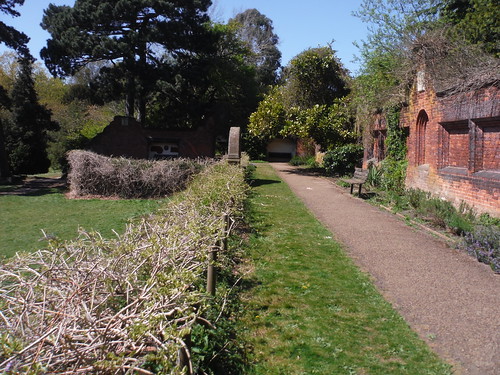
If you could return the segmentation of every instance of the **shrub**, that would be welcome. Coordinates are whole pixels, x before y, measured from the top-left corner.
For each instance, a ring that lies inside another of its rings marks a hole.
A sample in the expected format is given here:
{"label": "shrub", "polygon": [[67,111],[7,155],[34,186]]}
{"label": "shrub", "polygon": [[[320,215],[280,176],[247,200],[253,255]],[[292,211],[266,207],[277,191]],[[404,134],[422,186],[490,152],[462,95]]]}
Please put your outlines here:
{"label": "shrub", "polygon": [[72,196],[83,196],[94,195],[107,197],[114,196],[127,199],[140,198],[163,197],[184,189],[191,176],[198,173],[212,161],[206,160],[174,159],[157,161],[107,157],[86,151],[77,150],[69,152],[68,157],[70,168],[68,177]]}
{"label": "shrub", "polygon": [[328,175],[343,175],[353,173],[356,166],[363,157],[363,146],[356,144],[347,144],[328,151],[326,153],[323,160],[323,166]]}
{"label": "shrub", "polygon": [[422,191],[423,190],[417,189],[408,189],[404,192],[408,199],[408,201],[412,208],[417,209],[421,208],[420,207],[423,203],[424,202],[430,198],[430,193]]}
{"label": "shrub", "polygon": [[[224,222],[221,215],[226,212],[234,223],[241,215],[247,187],[242,169],[228,164],[217,164],[207,168],[187,189],[155,214],[129,225],[124,235],[115,240],[105,240],[97,233],[82,233],[80,239],[64,243],[52,239],[47,248],[32,254],[19,255],[0,267],[0,373],[85,373],[89,374],[144,373],[185,374],[177,362],[182,353],[187,353],[187,367],[194,367],[192,373],[212,373],[209,368],[194,368],[197,364],[207,366],[213,356],[231,346],[229,342],[232,338],[220,331],[214,333],[225,338],[209,346],[210,352],[206,353],[199,341],[204,341],[206,334],[195,328],[199,324],[217,330],[224,329],[224,303],[214,304],[217,300],[204,294],[204,275],[210,249],[223,238]],[[234,257],[228,251],[219,253],[219,264],[232,265]],[[190,347],[190,336],[194,341]]]}
{"label": "shrub", "polygon": [[497,226],[487,226],[479,225],[471,232],[465,235],[462,241],[461,248],[465,249],[469,254],[477,258],[482,263],[489,264],[496,273],[500,273],[500,228]]}
{"label": "shrub", "polygon": [[297,155],[293,157],[292,158],[289,163],[290,164],[294,166],[307,166],[311,168],[317,168],[320,166],[319,165],[316,161],[315,156],[297,156]]}
{"label": "shrub", "polygon": [[381,166],[381,187],[386,190],[394,191],[401,194],[403,193],[405,187],[405,183],[407,164],[407,160],[396,160],[391,158],[387,158],[382,161]]}
{"label": "shrub", "polygon": [[366,182],[370,185],[374,187],[377,187],[381,185],[382,172],[381,168],[373,164],[371,164],[368,169],[368,173]]}

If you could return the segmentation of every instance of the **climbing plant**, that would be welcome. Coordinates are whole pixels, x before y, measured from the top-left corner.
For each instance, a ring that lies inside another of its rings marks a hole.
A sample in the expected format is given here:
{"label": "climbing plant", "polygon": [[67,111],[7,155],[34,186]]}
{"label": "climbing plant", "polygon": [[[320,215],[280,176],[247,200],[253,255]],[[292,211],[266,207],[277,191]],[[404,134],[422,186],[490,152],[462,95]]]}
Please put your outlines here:
{"label": "climbing plant", "polygon": [[407,136],[404,130],[400,125],[399,121],[400,117],[400,106],[391,106],[386,111],[387,136],[385,144],[387,152],[387,156],[382,163],[382,173],[381,184],[384,189],[399,192],[404,191],[407,163],[406,157],[407,151],[406,140]]}

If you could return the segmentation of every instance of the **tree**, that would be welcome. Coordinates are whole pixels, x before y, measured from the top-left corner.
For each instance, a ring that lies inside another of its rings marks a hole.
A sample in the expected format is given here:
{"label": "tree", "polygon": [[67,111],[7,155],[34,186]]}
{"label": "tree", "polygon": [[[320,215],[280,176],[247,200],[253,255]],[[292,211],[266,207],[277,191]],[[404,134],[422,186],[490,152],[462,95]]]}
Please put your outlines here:
{"label": "tree", "polygon": [[12,91],[11,100],[12,104],[10,121],[5,124],[5,142],[8,159],[11,169],[14,174],[23,174],[42,173],[47,172],[50,164],[47,155],[47,133],[48,131],[57,129],[57,124],[51,120],[50,112],[43,106],[39,104],[32,73],[33,57],[24,57],[20,59],[20,68]]}
{"label": "tree", "polygon": [[212,42],[208,29],[205,25],[208,21],[207,10],[211,3],[210,0],[183,1],[151,0],[76,0],[74,7],[49,5],[45,12],[41,26],[50,33],[52,37],[40,54],[53,75],[66,76],[76,73],[80,68],[92,62],[107,61],[108,65],[100,70],[101,83],[112,83],[117,91],[125,94],[127,115],[133,116],[137,104],[140,120],[144,121],[146,117],[146,103],[150,94],[155,91],[157,79],[161,79],[165,82],[174,83],[177,76],[172,74],[174,65],[180,60],[192,57],[211,48]]}
{"label": "tree", "polygon": [[[4,22],[0,21],[0,43],[4,44],[8,47],[15,50],[19,53],[24,55],[29,53],[27,46],[29,39],[24,33],[20,32],[14,28],[5,24]],[[14,8],[18,5],[20,6],[24,4],[24,0],[0,0],[0,12],[9,15],[13,17],[18,17],[19,13]]]}
{"label": "tree", "polygon": [[288,107],[296,106],[302,108],[309,108],[315,105],[331,105],[335,99],[341,98],[348,94],[349,90],[348,86],[349,78],[347,71],[342,65],[331,46],[325,47],[311,48],[301,53],[292,59],[284,72],[284,99]]}
{"label": "tree", "polygon": [[237,37],[245,43],[252,53],[247,58],[248,63],[256,67],[256,75],[257,80],[263,89],[264,88],[277,82],[277,72],[280,66],[281,53],[277,47],[279,40],[278,36],[274,33],[274,29],[271,20],[256,9],[249,9],[238,14],[233,18],[229,20],[229,25],[234,25]]}
{"label": "tree", "polygon": [[258,108],[250,117],[249,132],[260,139],[270,139],[280,136],[284,137],[288,136],[311,139],[325,150],[343,144],[355,141],[356,135],[353,128],[352,115],[350,110],[349,101],[346,96],[349,92],[349,78],[346,71],[330,46],[306,50],[291,60],[290,64],[285,68],[284,81],[281,86],[275,86],[260,103]]}
{"label": "tree", "polygon": [[[4,44],[8,47],[15,50],[22,55],[28,56],[29,52],[27,46],[29,39],[24,33],[20,32],[14,28],[5,24],[4,22],[0,21],[0,43]],[[0,121],[0,179],[10,175],[5,145],[3,125]],[[15,17],[19,16],[19,12],[14,9],[16,5],[23,5],[24,0],[0,0],[0,12]],[[10,105],[10,101],[7,92],[4,87],[0,85],[0,107],[8,108]]]}
{"label": "tree", "polygon": [[443,22],[454,24],[453,31],[462,36],[471,43],[477,44],[481,44],[485,51],[494,55],[500,58],[500,3],[495,0],[443,0],[440,9],[440,14]]}

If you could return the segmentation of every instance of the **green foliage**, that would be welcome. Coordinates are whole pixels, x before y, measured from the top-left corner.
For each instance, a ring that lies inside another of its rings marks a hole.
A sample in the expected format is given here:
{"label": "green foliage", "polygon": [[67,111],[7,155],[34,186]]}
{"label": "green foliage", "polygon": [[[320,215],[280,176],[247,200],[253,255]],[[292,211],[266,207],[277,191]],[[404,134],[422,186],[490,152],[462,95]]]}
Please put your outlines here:
{"label": "green foliage", "polygon": [[340,145],[355,141],[356,137],[353,127],[351,114],[348,100],[346,97],[334,100],[334,103],[329,106],[325,105],[315,105],[311,108],[301,109],[298,107],[293,107],[289,109],[287,120],[284,127],[280,133],[283,136],[296,136],[302,138],[311,138],[325,150],[333,148]]}
{"label": "green foliage", "polygon": [[297,107],[304,109],[312,107],[316,105],[324,105],[329,106],[337,99],[344,97],[349,93],[349,78],[347,70],[344,68],[331,46],[308,49],[293,58],[285,69],[283,74],[284,84],[284,101],[287,107]]}
{"label": "green foliage", "polygon": [[251,160],[263,160],[266,158],[267,148],[266,150],[267,144],[267,140],[254,135],[248,132],[242,134],[242,141],[241,145],[242,149],[246,152]]}
{"label": "green foliage", "polygon": [[404,191],[405,187],[406,170],[408,163],[406,160],[395,160],[391,158],[385,158],[381,164],[382,176],[380,185],[383,189],[400,193]]}
{"label": "green foliage", "polygon": [[32,72],[32,57],[20,59],[19,71],[16,77],[11,96],[12,103],[10,119],[6,121],[4,130],[5,134],[5,144],[8,162],[13,174],[26,174],[43,173],[47,172],[50,164],[47,154],[48,131],[52,131],[57,129],[58,125],[52,121],[50,111],[44,106],[39,103]]}
{"label": "green foliage", "polygon": [[158,80],[175,87],[176,81],[182,77],[177,75],[179,64],[192,61],[187,57],[198,55],[213,48],[213,41],[208,28],[203,25],[209,21],[206,12],[210,4],[210,0],[201,0],[194,2],[155,0],[122,0],[118,1],[110,0],[97,2],[90,0],[78,0],[73,7],[51,5],[46,9],[41,26],[51,34],[46,47],[42,49],[41,55],[51,73],[61,76],[71,75],[90,62],[105,61],[113,63],[99,70],[100,85],[112,87],[112,91],[126,95],[127,115],[133,116],[135,105],[138,106],[140,119],[144,122],[146,115],[146,105],[150,94],[154,92]]}
{"label": "green foliage", "polygon": [[[29,39],[24,33],[20,32],[13,27],[6,25],[3,21],[0,24],[0,43],[4,44],[8,47],[15,50],[25,57],[28,57],[29,53],[27,46]],[[16,17],[20,15],[19,12],[14,9],[17,5],[21,6],[24,4],[24,0],[0,0],[0,12],[11,16]]]}
{"label": "green foliage", "polygon": [[323,159],[323,167],[328,175],[344,175],[353,173],[355,168],[363,157],[363,146],[356,144],[347,144],[345,145],[339,146],[331,150],[327,151]]}
{"label": "green foliage", "polygon": [[256,67],[256,78],[262,90],[268,87],[267,86],[275,84],[277,80],[277,71],[280,67],[281,53],[277,47],[279,40],[278,36],[274,33],[274,29],[271,20],[256,9],[248,9],[243,12],[238,14],[233,18],[228,21],[229,25],[235,25],[237,37],[248,47],[251,52],[246,58],[249,64]]}
{"label": "green foliage", "polygon": [[251,135],[268,140],[279,136],[285,124],[287,117],[287,112],[283,100],[282,91],[280,87],[276,86],[275,85],[260,103],[256,111],[250,115],[248,129]]}
{"label": "green foliage", "polygon": [[310,168],[317,168],[320,166],[319,165],[316,161],[315,156],[294,156],[289,162],[290,165],[297,166],[306,166]]}
{"label": "green foliage", "polygon": [[481,45],[483,49],[499,58],[500,56],[500,47],[499,43],[500,37],[500,4],[495,0],[465,0],[460,1],[454,0],[442,0],[440,6],[440,12],[443,23],[451,23],[454,27],[452,31],[457,36],[465,39],[472,43]]}
{"label": "green foliage", "polygon": [[250,116],[249,133],[262,139],[270,139],[278,137],[295,137],[312,139],[324,149],[351,142],[355,139],[349,100],[346,96],[349,91],[347,72],[342,66],[331,47],[325,47],[307,50],[292,59],[283,76],[283,83],[278,86],[274,86],[259,104],[258,109]]}
{"label": "green foliage", "polygon": [[377,187],[381,185],[382,173],[382,169],[372,164],[373,165],[369,165],[368,169],[368,173],[366,182],[372,186]]}
{"label": "green foliage", "polygon": [[385,142],[387,153],[386,158],[382,161],[381,166],[382,175],[380,185],[382,188],[400,193],[404,191],[405,187],[406,170],[408,163],[406,159],[407,148],[406,145],[406,134],[403,128],[401,128],[399,123],[400,109],[399,107],[392,107],[386,110],[387,136]]}

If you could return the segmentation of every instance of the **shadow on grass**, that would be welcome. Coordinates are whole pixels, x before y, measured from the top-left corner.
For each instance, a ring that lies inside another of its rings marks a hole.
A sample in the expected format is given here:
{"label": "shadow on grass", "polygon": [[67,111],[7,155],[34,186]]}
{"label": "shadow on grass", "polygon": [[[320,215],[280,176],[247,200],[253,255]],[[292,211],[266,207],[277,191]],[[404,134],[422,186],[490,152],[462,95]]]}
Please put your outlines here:
{"label": "shadow on grass", "polygon": [[265,185],[274,184],[278,184],[282,182],[278,180],[260,179],[251,179],[250,182],[250,186],[253,187],[257,187]]}
{"label": "shadow on grass", "polygon": [[36,177],[23,181],[25,182],[11,185],[4,185],[0,186],[0,195],[30,196],[40,196],[52,194],[64,193],[67,189],[67,184],[66,179],[58,178],[52,178]]}

